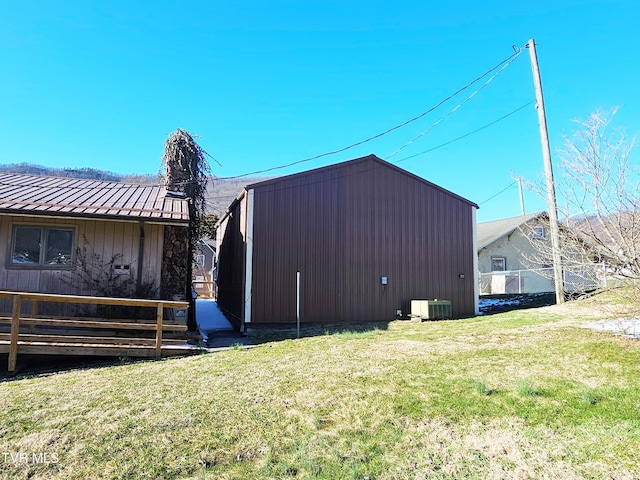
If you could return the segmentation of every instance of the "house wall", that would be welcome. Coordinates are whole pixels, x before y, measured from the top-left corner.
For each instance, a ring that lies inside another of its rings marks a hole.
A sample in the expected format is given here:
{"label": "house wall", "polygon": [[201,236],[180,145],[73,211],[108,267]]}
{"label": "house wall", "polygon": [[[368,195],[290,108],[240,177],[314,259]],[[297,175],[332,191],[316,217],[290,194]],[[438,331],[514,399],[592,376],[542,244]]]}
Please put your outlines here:
{"label": "house wall", "polygon": [[18,290],[48,293],[75,294],[89,295],[93,293],[78,280],[78,269],[40,269],[16,267],[10,264],[12,225],[17,224],[26,224],[48,226],[75,227],[74,248],[85,249],[87,255],[95,254],[104,262],[108,262],[115,253],[122,255],[115,263],[131,265],[131,277],[137,278],[138,267],[143,269],[142,282],[152,282],[159,287],[161,283],[160,269],[163,249],[163,225],[145,223],[145,228],[143,265],[139,266],[140,224],[136,222],[113,221],[86,219],[55,218],[40,216],[18,216],[0,215],[0,245],[4,246],[0,251],[0,290]]}
{"label": "house wall", "polygon": [[[526,257],[531,258],[537,253],[531,241],[521,229],[516,229],[512,233],[501,238],[479,252],[478,257],[478,266],[480,273],[481,293],[485,294],[496,293],[521,293],[530,293],[551,292],[555,291],[553,278],[549,278],[549,274],[539,273],[529,270],[541,268],[543,265],[533,265],[532,262],[527,262]],[[493,275],[486,275],[491,272],[492,264],[492,257],[502,257],[506,259],[506,272],[498,272]],[[523,269],[521,280],[512,279],[514,273]],[[502,287],[505,279],[500,277],[507,275],[506,281],[508,284],[505,292]],[[535,239],[534,242],[551,242],[548,238],[542,239]]]}
{"label": "house wall", "polygon": [[[307,322],[343,322],[389,320],[395,318],[397,309],[407,315],[411,299],[451,299],[454,317],[472,316],[475,312],[473,232],[475,228],[472,204],[416,177],[378,161],[354,161],[324,169],[254,185],[253,264],[251,324],[287,323],[296,321],[296,272],[301,271],[301,320]],[[386,286],[380,281],[383,276],[388,277]],[[220,278],[221,290],[224,278]]]}
{"label": "house wall", "polygon": [[196,258],[201,255],[204,257],[204,265],[202,266],[195,263],[193,270],[193,276],[194,280],[197,276],[209,276],[213,270],[215,265],[215,252],[213,248],[207,244],[203,244],[203,242],[199,242],[197,245],[195,254]]}
{"label": "house wall", "polygon": [[227,215],[221,221],[218,225],[216,233],[217,279],[217,299],[218,305],[225,313],[229,319],[239,325],[243,317],[244,313],[245,260],[246,242],[246,198],[244,194],[240,199],[232,204]]}
{"label": "house wall", "polygon": [[[215,298],[215,291],[213,283],[214,279],[214,270],[215,252],[214,247],[203,241],[197,243],[195,257],[196,261],[194,262],[192,274],[193,287],[196,293],[199,297],[210,298]],[[197,263],[202,260],[203,265]]]}

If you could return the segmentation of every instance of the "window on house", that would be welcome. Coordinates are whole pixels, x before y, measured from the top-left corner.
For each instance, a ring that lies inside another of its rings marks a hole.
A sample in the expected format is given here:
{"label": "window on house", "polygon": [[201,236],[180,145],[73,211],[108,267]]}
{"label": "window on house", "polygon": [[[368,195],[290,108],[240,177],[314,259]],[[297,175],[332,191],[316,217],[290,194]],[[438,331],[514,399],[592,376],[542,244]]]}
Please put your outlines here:
{"label": "window on house", "polygon": [[491,262],[491,267],[492,271],[506,271],[506,258],[502,257],[492,257]]}
{"label": "window on house", "polygon": [[70,228],[62,228],[15,225],[13,231],[11,253],[11,265],[53,267],[68,266],[72,264],[72,257],[74,230]]}
{"label": "window on house", "polygon": [[205,255],[199,254],[200,255],[196,255],[196,264],[199,266],[204,267],[205,261]]}
{"label": "window on house", "polygon": [[542,226],[533,226],[532,229],[532,238],[535,239],[544,239],[545,237],[545,228]]}

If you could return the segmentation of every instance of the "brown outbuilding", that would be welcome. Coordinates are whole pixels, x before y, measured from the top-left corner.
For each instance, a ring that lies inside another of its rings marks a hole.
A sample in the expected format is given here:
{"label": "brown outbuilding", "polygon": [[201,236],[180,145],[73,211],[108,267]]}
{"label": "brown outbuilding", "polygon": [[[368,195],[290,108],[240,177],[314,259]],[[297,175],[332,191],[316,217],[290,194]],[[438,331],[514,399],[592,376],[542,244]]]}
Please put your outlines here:
{"label": "brown outbuilding", "polygon": [[366,321],[386,321],[408,316],[411,299],[441,299],[451,301],[453,318],[472,316],[477,312],[477,296],[476,204],[373,155],[245,186],[217,225],[218,285],[218,305],[244,330],[249,326],[295,323],[299,311],[300,321],[306,323],[344,323]]}

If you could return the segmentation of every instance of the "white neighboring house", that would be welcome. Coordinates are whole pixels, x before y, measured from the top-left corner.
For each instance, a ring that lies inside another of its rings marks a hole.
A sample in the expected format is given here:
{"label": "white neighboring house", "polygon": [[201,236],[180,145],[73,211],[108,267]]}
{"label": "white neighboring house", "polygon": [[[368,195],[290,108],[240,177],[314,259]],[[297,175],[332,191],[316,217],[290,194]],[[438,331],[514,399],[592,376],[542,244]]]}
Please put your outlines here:
{"label": "white neighboring house", "polygon": [[[553,279],[553,269],[550,257],[551,243],[548,229],[549,221],[546,211],[477,224],[478,252],[478,264],[480,284],[480,295],[492,294],[535,293],[555,292],[555,283]],[[584,252],[572,248],[563,252],[563,268],[564,290],[568,293],[583,293],[598,287],[602,266],[587,256]],[[549,255],[548,264],[532,260]],[[564,228],[561,224],[561,236]]]}
{"label": "white neighboring house", "polygon": [[548,219],[546,212],[539,212],[530,214],[477,224],[478,252],[478,265],[480,276],[480,294],[532,293],[555,292],[554,282],[549,273],[552,269],[552,265],[541,265],[533,270],[527,259],[535,255],[535,247],[533,242],[550,242],[547,229]]}

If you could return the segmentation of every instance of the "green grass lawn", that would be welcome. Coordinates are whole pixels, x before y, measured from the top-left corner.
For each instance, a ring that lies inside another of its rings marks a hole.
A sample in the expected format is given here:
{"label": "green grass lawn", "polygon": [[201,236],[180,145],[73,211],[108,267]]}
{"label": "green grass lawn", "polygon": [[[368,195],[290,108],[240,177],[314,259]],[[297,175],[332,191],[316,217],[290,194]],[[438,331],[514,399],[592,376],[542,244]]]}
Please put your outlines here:
{"label": "green grass lawn", "polygon": [[[357,479],[560,478],[640,478],[640,342],[582,328],[580,315],[550,307],[457,321],[429,322],[402,321],[336,333],[329,330],[302,339],[267,342],[251,349],[235,349],[192,357],[139,362],[9,379],[0,383],[0,454],[0,474],[5,478],[149,478],[273,479],[288,478]],[[35,463],[31,455],[49,452],[49,462]],[[28,461],[11,461],[20,451],[29,455]]]}

